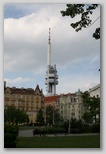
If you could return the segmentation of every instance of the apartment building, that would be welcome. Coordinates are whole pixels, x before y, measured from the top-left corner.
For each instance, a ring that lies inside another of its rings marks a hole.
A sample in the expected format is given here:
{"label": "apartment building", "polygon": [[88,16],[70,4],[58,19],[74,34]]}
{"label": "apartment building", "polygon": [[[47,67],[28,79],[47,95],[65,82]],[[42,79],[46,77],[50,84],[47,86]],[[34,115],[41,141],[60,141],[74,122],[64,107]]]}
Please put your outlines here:
{"label": "apartment building", "polygon": [[56,107],[58,110],[60,114],[61,120],[62,118],[65,122],[67,120],[76,118],[77,120],[81,119],[84,113],[84,109],[82,97],[82,93],[79,89],[78,92],[74,93],[64,94],[59,97],[56,101]]}
{"label": "apartment building", "polygon": [[82,96],[82,92],[79,90],[75,93],[62,94],[55,96],[49,96],[44,98],[44,105],[45,107],[49,105],[53,106],[56,110],[57,109],[60,115],[61,119],[63,119],[65,121],[70,119],[73,118],[73,119],[76,118],[77,120],[82,118],[83,115],[85,110],[84,109]]}
{"label": "apartment building", "polygon": [[100,97],[100,84],[99,84],[95,86],[90,89],[89,88],[90,97],[95,97],[93,96],[98,97]]}
{"label": "apartment building", "polygon": [[6,83],[4,83],[4,109],[6,109],[10,106],[12,105],[19,109],[24,111],[28,114],[30,122],[36,123],[34,122],[36,122],[36,118],[37,112],[40,108],[43,108],[44,104],[44,96],[41,88],[41,91],[38,85],[37,85],[35,89],[35,90],[31,88],[26,88],[28,89],[22,88],[18,88],[14,87],[10,88],[11,87],[6,87]]}

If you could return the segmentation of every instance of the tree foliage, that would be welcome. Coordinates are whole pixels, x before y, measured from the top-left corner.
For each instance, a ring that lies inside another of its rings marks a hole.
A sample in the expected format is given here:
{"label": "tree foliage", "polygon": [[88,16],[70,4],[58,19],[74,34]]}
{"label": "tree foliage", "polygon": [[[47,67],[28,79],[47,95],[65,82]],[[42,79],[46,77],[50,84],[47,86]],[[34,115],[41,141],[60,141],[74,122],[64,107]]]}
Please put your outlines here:
{"label": "tree foliage", "polygon": [[[98,4],[88,4],[90,5],[86,4],[68,4],[66,5],[67,7],[65,11],[61,10],[63,11],[60,11],[63,17],[64,16],[71,16],[69,17],[74,18],[78,15],[80,16],[80,20],[74,23],[71,23],[71,25],[77,32],[81,30],[83,29],[81,28],[86,28],[92,24],[92,19],[91,21],[90,15],[92,15],[94,10],[98,7]],[[93,34],[93,37],[96,39],[100,39],[100,28],[97,28]]]}
{"label": "tree foliage", "polygon": [[[59,111],[54,108],[52,108],[54,107],[50,105],[46,107],[46,123],[50,125],[54,125],[52,124],[57,125],[58,125],[58,124],[60,120],[60,116],[58,112]],[[53,123],[53,121],[54,121],[54,122]]]}
{"label": "tree foliage", "polygon": [[4,148],[16,148],[16,145],[18,140],[17,139],[19,132],[19,127],[15,125],[4,124]]}
{"label": "tree foliage", "polygon": [[37,115],[37,117],[36,122],[40,124],[40,125],[44,125],[44,119],[43,110],[41,109],[39,109]]}
{"label": "tree foliage", "polygon": [[83,116],[84,120],[89,123],[90,121],[90,123],[93,122],[94,119],[95,123],[100,123],[100,98],[98,97],[90,97],[88,92],[85,92],[83,95],[83,100],[86,112],[85,113]]}
{"label": "tree foliage", "polygon": [[19,122],[20,124],[25,122],[29,122],[29,120],[28,116],[25,112],[21,110],[16,108],[16,107],[13,106],[9,106],[7,110],[6,108],[4,111],[4,121],[7,123],[12,124],[16,124],[16,126]]}

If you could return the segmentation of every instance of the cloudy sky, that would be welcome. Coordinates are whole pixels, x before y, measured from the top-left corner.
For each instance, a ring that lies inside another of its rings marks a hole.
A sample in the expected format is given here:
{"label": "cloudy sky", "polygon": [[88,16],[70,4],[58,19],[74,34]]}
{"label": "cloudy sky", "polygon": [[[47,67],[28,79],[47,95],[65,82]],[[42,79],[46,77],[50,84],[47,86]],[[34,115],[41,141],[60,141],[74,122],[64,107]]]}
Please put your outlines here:
{"label": "cloudy sky", "polygon": [[[60,11],[66,9],[66,4],[5,4],[4,7],[4,78],[7,82],[7,86],[13,87],[14,86],[21,88],[21,87],[30,88],[35,88],[37,84],[43,89],[44,94],[46,94],[45,77],[47,66],[47,58],[48,38],[48,34],[49,26],[51,29],[51,61],[52,65],[56,64],[59,78],[59,83],[57,86],[57,94],[64,93],[75,92],[79,89],[82,91],[88,90],[94,86],[100,83],[100,73],[98,70],[100,67],[100,40],[95,40],[92,36],[92,34],[95,30],[95,28],[100,26],[100,18],[91,26],[79,32],[75,32],[73,28],[70,27],[70,23],[77,21],[78,17],[72,19],[69,17],[62,17]],[[100,7],[94,11],[92,17],[92,21],[95,21],[100,15]]]}

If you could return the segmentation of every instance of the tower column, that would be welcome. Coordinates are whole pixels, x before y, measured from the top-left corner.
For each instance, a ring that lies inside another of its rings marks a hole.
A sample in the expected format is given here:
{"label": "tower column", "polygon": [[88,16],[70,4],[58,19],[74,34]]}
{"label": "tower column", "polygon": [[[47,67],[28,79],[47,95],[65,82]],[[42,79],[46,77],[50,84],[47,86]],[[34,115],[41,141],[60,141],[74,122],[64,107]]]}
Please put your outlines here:
{"label": "tower column", "polygon": [[51,65],[51,49],[50,36],[50,27],[49,29],[49,35],[48,44],[48,48],[47,61],[47,65]]}
{"label": "tower column", "polygon": [[49,29],[49,33],[48,44],[47,59],[47,67],[46,78],[44,79],[46,79],[45,83],[47,86],[47,95],[51,96],[52,95],[56,95],[56,86],[58,83],[57,79],[58,79],[56,67],[56,65],[52,66],[51,63],[51,50],[50,35],[50,27]]}

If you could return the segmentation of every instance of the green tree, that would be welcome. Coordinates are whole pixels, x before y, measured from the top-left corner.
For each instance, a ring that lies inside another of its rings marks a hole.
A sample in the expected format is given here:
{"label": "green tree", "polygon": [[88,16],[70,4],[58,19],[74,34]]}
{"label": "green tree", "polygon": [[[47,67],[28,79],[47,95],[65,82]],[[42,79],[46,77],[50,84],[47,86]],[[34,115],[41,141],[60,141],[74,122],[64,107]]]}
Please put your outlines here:
{"label": "green tree", "polygon": [[39,109],[37,115],[37,117],[36,122],[41,125],[44,125],[44,117],[42,109]]}
{"label": "green tree", "polygon": [[21,110],[16,108],[17,107],[11,106],[9,106],[7,110],[6,108],[4,111],[4,122],[11,124],[16,124],[17,126],[19,122],[20,124],[26,122],[30,121],[29,120],[28,116],[25,112]]}
{"label": "green tree", "polygon": [[57,125],[61,122],[62,122],[61,117],[60,119],[60,115],[57,109],[54,109],[54,124]]}
{"label": "green tree", "polygon": [[[72,28],[74,28],[77,32],[81,30],[83,29],[81,28],[86,28],[91,25],[99,19],[99,17],[94,21],[92,23],[91,17],[90,19],[90,15],[92,15],[94,10],[98,8],[97,7],[100,5],[96,4],[88,4],[90,5],[86,4],[68,4],[66,5],[67,7],[65,11],[61,10],[63,11],[60,11],[63,17],[64,16],[70,16],[72,18],[76,18],[74,17],[78,16],[80,17],[79,21],[75,22],[76,23],[71,23]],[[94,33],[93,32],[93,37],[96,39],[100,39],[100,27],[96,28],[96,29]]]}
{"label": "green tree", "polygon": [[53,107],[50,105],[49,104],[46,108],[46,123],[50,125],[53,125]]}
{"label": "green tree", "polygon": [[58,125],[59,121],[60,121],[60,117],[59,113],[57,109],[53,108],[54,107],[50,105],[46,107],[46,123],[50,125],[54,125],[52,124],[57,125]]}
{"label": "green tree", "polygon": [[83,116],[83,118],[88,124],[89,122],[92,123],[94,119],[95,123],[100,123],[100,98],[98,97],[90,97],[88,92],[85,92],[83,95],[83,100],[86,112],[85,113]]}

